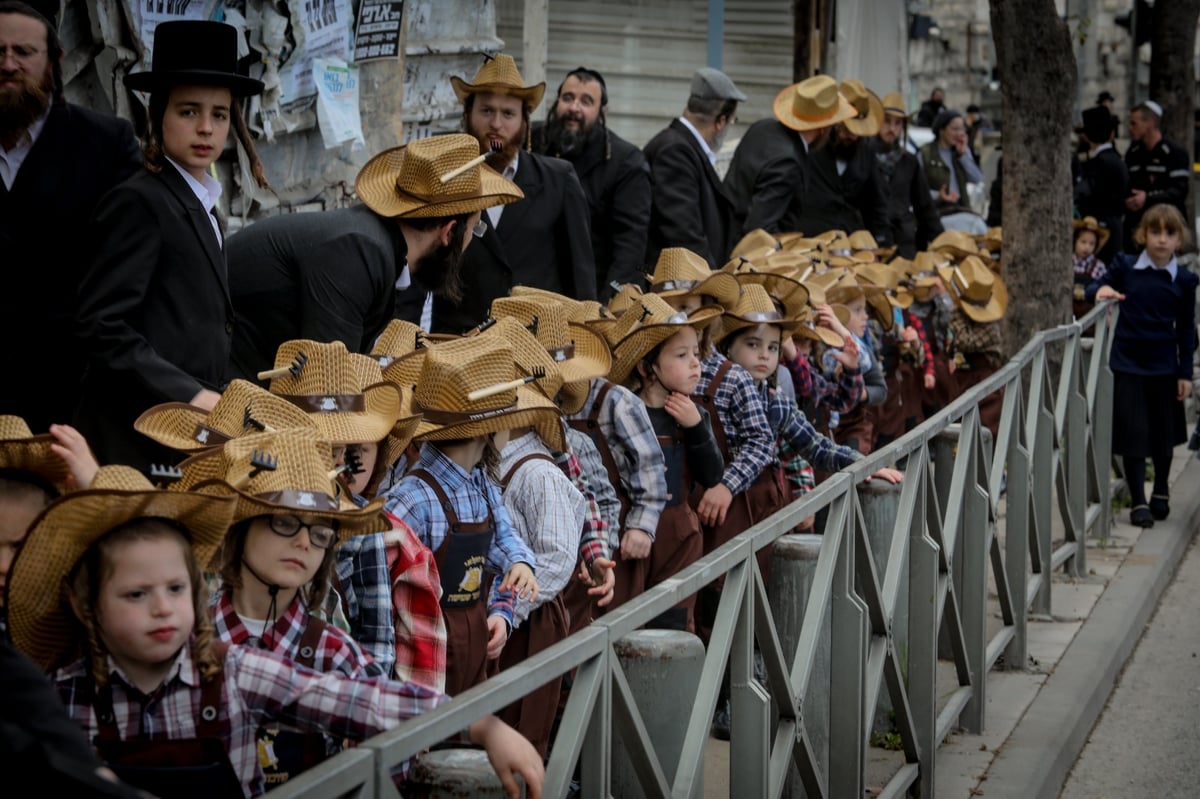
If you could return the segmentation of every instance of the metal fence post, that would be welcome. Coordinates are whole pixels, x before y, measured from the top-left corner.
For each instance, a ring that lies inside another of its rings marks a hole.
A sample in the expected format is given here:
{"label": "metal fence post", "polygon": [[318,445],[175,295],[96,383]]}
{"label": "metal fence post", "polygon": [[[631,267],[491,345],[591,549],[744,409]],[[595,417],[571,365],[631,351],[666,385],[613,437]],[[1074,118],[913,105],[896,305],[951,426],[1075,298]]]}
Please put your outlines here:
{"label": "metal fence post", "polygon": [[840,496],[832,505],[825,536],[835,535],[838,549],[837,560],[832,587],[831,637],[832,661],[839,666],[831,670],[830,691],[830,705],[838,710],[830,718],[830,752],[829,795],[833,797],[858,797],[863,795],[866,736],[864,713],[865,695],[865,663],[868,633],[866,605],[854,590],[854,540],[853,525],[857,524],[854,494]]}
{"label": "metal fence post", "polygon": [[[938,501],[938,510],[944,520],[950,499],[951,483],[954,469],[955,455],[958,446],[961,428],[961,424],[952,424],[936,436],[931,443],[933,451],[933,472],[935,493]],[[956,595],[961,597],[962,577],[960,536],[957,530],[943,528],[943,540],[946,545],[945,556],[950,564],[950,576]],[[938,656],[943,659],[953,659],[954,656],[947,630],[939,630]]]}
{"label": "metal fence post", "polygon": [[[865,528],[876,570],[876,577],[882,591],[885,587],[885,581],[893,553],[901,560],[894,604],[890,609],[890,626],[892,641],[902,664],[907,662],[908,636],[908,572],[906,558],[907,535],[895,535],[897,516],[900,504],[901,486],[880,480],[873,480],[859,485],[858,489]],[[888,717],[893,708],[891,697],[885,689],[880,689],[874,711],[874,730],[886,732],[892,728]],[[885,610],[890,599],[884,590]],[[868,699],[875,686],[868,686]]]}
{"label": "metal fence post", "polygon": [[962,566],[962,587],[959,597],[961,605],[963,633],[972,686],[972,696],[959,719],[970,733],[978,734],[983,730],[986,704],[988,585],[988,571],[991,537],[994,531],[985,476],[981,464],[989,447],[990,431],[982,427],[977,408],[967,413],[959,441],[959,458],[968,457],[967,478],[964,489],[960,531],[959,556]]}
{"label": "metal fence post", "polygon": [[937,704],[936,681],[938,654],[939,607],[939,559],[938,546],[927,530],[928,497],[932,493],[924,453],[913,453],[921,459],[915,465],[911,459],[906,475],[906,481],[914,476],[923,483],[917,486],[913,514],[907,533],[909,538],[908,565],[909,582],[907,601],[908,618],[907,690],[920,757],[919,799],[931,799],[934,795],[937,740]]}

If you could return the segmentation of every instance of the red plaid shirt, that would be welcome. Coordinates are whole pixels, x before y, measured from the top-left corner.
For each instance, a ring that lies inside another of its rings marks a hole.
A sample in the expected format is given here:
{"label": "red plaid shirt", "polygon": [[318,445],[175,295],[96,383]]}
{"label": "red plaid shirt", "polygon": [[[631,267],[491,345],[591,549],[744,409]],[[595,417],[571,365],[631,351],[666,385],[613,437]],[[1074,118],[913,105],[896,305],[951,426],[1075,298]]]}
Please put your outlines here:
{"label": "red plaid shirt", "polygon": [[389,514],[394,529],[384,534],[391,585],[393,613],[396,635],[396,660],[393,673],[396,679],[425,686],[439,692],[444,691],[447,663],[447,635],[440,605],[441,583],[434,555],[404,522]]}
{"label": "red plaid shirt", "polygon": [[594,493],[591,489],[577,456],[571,450],[556,455],[556,462],[564,474],[584,497],[587,510],[584,520],[580,539],[579,550],[580,557],[589,569],[598,557],[611,558],[608,524],[603,519]]}

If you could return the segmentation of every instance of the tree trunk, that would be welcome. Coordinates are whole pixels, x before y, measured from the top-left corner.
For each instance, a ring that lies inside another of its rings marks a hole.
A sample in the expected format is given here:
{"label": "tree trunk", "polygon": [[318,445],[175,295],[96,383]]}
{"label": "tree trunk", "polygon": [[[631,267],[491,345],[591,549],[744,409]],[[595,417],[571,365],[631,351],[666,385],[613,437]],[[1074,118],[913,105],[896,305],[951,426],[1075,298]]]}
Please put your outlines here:
{"label": "tree trunk", "polygon": [[1163,107],[1162,132],[1165,137],[1192,153],[1194,134],[1193,100],[1195,81],[1193,65],[1197,20],[1200,15],[1200,0],[1171,0],[1171,2],[1157,2],[1154,7],[1154,24],[1151,42],[1151,55],[1149,96]]}
{"label": "tree trunk", "polygon": [[1008,350],[1013,354],[1039,330],[1064,323],[1071,318],[1072,254],[1072,183],[1070,167],[1073,100],[1078,75],[1068,27],[1056,12],[1054,0],[990,0],[990,14],[1003,100],[1003,220],[1002,275],[1009,289],[1010,302],[1006,316]]}
{"label": "tree trunk", "polygon": [[812,26],[813,10],[819,0],[793,0],[793,59],[792,78],[794,82],[799,82],[810,76],[810,55],[812,40],[811,32]]}

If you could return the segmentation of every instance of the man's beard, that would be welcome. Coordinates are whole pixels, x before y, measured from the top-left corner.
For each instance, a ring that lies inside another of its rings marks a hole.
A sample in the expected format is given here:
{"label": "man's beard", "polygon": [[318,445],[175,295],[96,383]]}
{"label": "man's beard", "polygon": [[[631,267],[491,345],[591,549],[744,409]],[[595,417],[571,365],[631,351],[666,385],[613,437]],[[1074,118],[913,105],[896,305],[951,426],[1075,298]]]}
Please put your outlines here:
{"label": "man's beard", "polygon": [[878,149],[882,152],[893,152],[899,145],[899,138],[890,141],[879,135],[878,140]]}
{"label": "man's beard", "polygon": [[32,124],[46,113],[50,105],[52,85],[48,66],[47,71],[40,81],[29,75],[22,73],[15,75],[22,83],[21,87],[0,90],[0,141],[11,141],[23,134]]}
{"label": "man's beard", "polygon": [[[598,121],[587,125],[580,114],[570,114],[559,116],[552,106],[545,129],[545,140],[550,152],[560,154],[583,150],[596,136],[599,126]],[[566,127],[566,121],[575,121],[579,127],[572,129]]]}
{"label": "man's beard", "polygon": [[[416,259],[410,271],[415,282],[424,290],[446,298],[453,303],[462,300],[461,271],[463,256],[462,235],[456,235],[447,245],[440,245],[431,252]],[[460,233],[466,230],[461,222],[456,228]]]}
{"label": "man's beard", "polygon": [[[510,140],[504,143],[501,150],[489,156],[486,161],[487,165],[496,170],[502,172],[504,168],[513,162],[523,145],[525,125],[522,125],[522,129]],[[491,153],[489,135],[486,130],[482,133],[471,131],[480,143],[480,154],[486,154]]]}
{"label": "man's beard", "polygon": [[853,159],[858,150],[858,139],[855,139],[847,141],[836,135],[832,135],[829,140],[829,145],[831,152],[836,160],[842,160],[849,161]]}

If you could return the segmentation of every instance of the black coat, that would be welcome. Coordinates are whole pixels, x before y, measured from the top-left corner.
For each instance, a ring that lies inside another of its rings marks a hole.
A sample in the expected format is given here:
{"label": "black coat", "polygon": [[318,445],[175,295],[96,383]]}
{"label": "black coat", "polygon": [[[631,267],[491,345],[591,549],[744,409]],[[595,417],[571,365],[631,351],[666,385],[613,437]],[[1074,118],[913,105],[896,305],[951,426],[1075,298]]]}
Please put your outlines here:
{"label": "black coat", "polygon": [[10,376],[36,375],[38,379],[25,381],[20,391],[0,389],[0,413],[23,416],[34,432],[44,432],[51,423],[70,423],[84,360],[74,332],[76,288],[91,254],[88,238],[82,235],[101,196],[139,169],[143,158],[129,122],[70,104],[52,105],[43,129],[20,168],[11,191],[0,180],[0,243],[6,283],[0,294],[0,340],[7,343],[0,351],[0,373]]}
{"label": "black coat", "polygon": [[770,233],[793,232],[801,230],[798,224],[801,203],[805,193],[807,148],[799,133],[788,128],[774,118],[766,118],[753,123],[739,143],[724,181],[727,192],[733,204],[735,220],[733,238],[737,239],[760,227]]}
{"label": "black coat", "polygon": [[732,238],[733,215],[732,204],[723,184],[700,143],[678,118],[648,142],[643,151],[650,166],[652,181],[652,205],[646,265],[652,269],[662,249],[669,247],[683,247],[704,257],[714,270],[723,266],[735,242]]}
{"label": "black coat", "polygon": [[1134,240],[1134,234],[1146,210],[1156,204],[1169,203],[1175,206],[1187,220],[1186,204],[1190,189],[1192,166],[1187,150],[1163,138],[1152,148],[1147,148],[1138,142],[1132,143],[1126,153],[1124,159],[1129,172],[1129,190],[1143,190],[1146,194],[1144,206],[1139,211],[1126,211],[1124,219],[1125,249],[1126,253],[1136,253],[1141,249]]}
{"label": "black coat", "polygon": [[1109,147],[1080,164],[1074,190],[1075,205],[1081,217],[1092,216],[1111,232],[1103,250],[1098,252],[1098,257],[1107,264],[1112,263],[1114,257],[1121,249],[1123,219],[1125,212],[1124,200],[1129,195],[1129,173],[1124,161],[1114,148]]}
{"label": "black coat", "polygon": [[915,257],[915,253],[944,230],[934,207],[926,177],[919,161],[913,153],[902,150],[889,177],[881,164],[879,177],[887,199],[892,242],[897,245],[899,256],[910,259]]}
{"label": "black coat", "polygon": [[325,212],[283,215],[261,220],[229,238],[227,246],[230,292],[236,315],[229,376],[255,381],[257,372],[273,367],[276,350],[283,341],[302,338],[326,342],[342,341],[351,352],[367,353],[393,313],[396,280],[404,266],[407,249],[397,222],[380,217],[364,205]]}
{"label": "black coat", "polygon": [[144,170],[111,191],[100,203],[88,236],[94,255],[80,285],[78,328],[88,359],[76,421],[101,463],[123,463],[142,469],[151,463],[181,459],[131,428],[134,420],[149,407],[166,402],[188,402],[202,389],[222,391],[233,336],[234,314],[228,290],[226,263],[209,215],[176,168],[168,164],[157,174]]}
{"label": "black coat", "polygon": [[873,151],[865,142],[859,142],[846,164],[845,170],[839,175],[832,146],[825,146],[810,154],[806,162],[807,177],[797,210],[796,226],[790,229],[812,236],[831,230],[854,231],[867,229],[882,247],[892,243],[887,201]]}
{"label": "black coat", "polygon": [[565,160],[573,166],[588,202],[591,239],[596,271],[597,296],[605,301],[612,293],[609,282],[642,284],[651,208],[651,190],[650,171],[642,151],[604,127],[581,151],[562,154],[551,150],[544,140],[544,124],[534,128],[533,147],[536,152]]}
{"label": "black coat", "polygon": [[[587,201],[573,168],[567,162],[530,152],[521,152],[514,182],[523,190],[525,198],[504,206],[498,228],[493,228],[486,210],[481,217],[487,224],[485,235],[472,241],[464,254],[462,269],[462,300],[456,304],[435,296],[430,332],[459,334],[484,321],[494,298],[507,296],[514,285],[527,285],[556,292],[578,299],[596,299],[595,266],[591,249]],[[419,324],[426,292],[415,284],[397,295],[396,315]]]}

